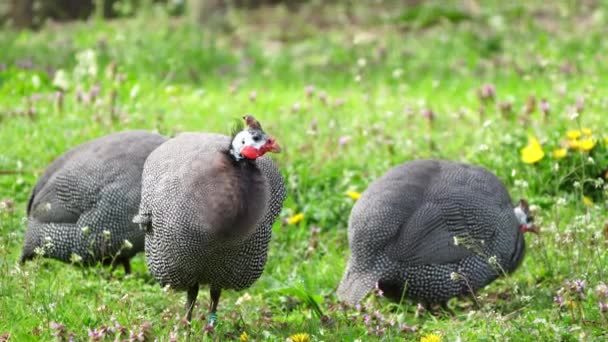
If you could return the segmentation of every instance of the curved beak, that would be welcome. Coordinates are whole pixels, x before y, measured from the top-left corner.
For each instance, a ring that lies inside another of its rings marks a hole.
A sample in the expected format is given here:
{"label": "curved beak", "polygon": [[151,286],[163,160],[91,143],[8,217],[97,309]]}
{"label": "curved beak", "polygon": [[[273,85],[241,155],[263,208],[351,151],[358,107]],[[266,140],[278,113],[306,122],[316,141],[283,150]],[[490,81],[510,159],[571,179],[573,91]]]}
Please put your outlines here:
{"label": "curved beak", "polygon": [[274,138],[269,138],[264,146],[264,150],[270,152],[278,153],[281,152],[281,148]]}
{"label": "curved beak", "polygon": [[539,234],[539,229],[536,225],[532,224],[531,226],[523,225],[520,226],[520,229],[522,233],[533,233],[537,235]]}

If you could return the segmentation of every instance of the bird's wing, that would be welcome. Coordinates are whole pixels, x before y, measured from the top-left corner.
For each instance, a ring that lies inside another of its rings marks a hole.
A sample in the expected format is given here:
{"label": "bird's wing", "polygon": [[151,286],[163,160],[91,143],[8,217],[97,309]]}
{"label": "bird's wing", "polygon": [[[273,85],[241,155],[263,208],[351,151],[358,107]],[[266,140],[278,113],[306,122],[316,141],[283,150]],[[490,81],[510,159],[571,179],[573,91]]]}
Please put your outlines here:
{"label": "bird's wing", "polygon": [[102,179],[96,179],[108,176],[93,172],[92,165],[85,167],[80,167],[77,165],[70,165],[60,170],[45,184],[40,187],[36,194],[32,205],[31,216],[42,222],[53,222],[76,223],[81,214],[93,208],[102,190],[103,186],[106,182]]}
{"label": "bird's wing", "polygon": [[389,246],[392,255],[395,259],[412,265],[453,263],[471,255],[478,255],[489,258],[488,251],[494,250],[499,235],[514,229],[508,225],[512,222],[507,219],[510,208],[508,202],[501,206],[490,202],[486,197],[462,191],[455,193],[451,193],[449,199],[434,201],[426,201],[402,227],[395,243]]}
{"label": "bird's wing", "polygon": [[274,162],[269,157],[261,157],[256,162],[257,166],[265,177],[269,188],[269,198],[267,208],[261,223],[265,227],[273,226],[272,225],[278,216],[283,206],[283,203],[286,197],[286,191],[283,177]]}
{"label": "bird's wing", "polygon": [[399,233],[394,242],[387,246],[387,254],[394,260],[406,263],[410,265],[432,264],[453,263],[473,253],[469,249],[455,244],[454,236],[466,236],[467,226],[463,216],[459,214],[457,216],[452,213],[447,218],[439,206],[434,203],[428,202],[419,207],[409,219],[401,227]]}

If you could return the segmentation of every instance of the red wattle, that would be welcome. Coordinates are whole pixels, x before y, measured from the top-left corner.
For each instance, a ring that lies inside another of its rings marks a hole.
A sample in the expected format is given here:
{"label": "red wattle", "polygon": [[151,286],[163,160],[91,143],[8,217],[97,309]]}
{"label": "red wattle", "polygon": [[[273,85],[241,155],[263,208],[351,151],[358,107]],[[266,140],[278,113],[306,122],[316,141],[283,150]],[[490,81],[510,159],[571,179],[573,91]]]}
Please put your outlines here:
{"label": "red wattle", "polygon": [[260,152],[256,149],[250,146],[247,146],[242,149],[241,148],[240,154],[244,156],[245,158],[253,160],[259,157],[260,156]]}

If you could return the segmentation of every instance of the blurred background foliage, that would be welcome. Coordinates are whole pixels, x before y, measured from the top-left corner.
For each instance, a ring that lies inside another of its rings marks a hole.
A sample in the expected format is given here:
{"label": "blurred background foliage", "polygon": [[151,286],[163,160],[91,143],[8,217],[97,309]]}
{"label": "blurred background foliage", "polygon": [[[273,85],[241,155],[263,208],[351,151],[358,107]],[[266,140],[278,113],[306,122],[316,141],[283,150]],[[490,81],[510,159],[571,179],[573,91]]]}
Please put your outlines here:
{"label": "blurred background foliage", "polygon": [[[47,21],[64,21],[83,20],[91,18],[117,18],[134,16],[141,12],[149,11],[153,8],[164,10],[171,15],[179,16],[188,13],[192,14],[195,20],[206,21],[216,16],[225,14],[229,8],[256,8],[261,6],[278,5],[286,6],[290,10],[297,10],[298,6],[309,0],[3,0],[0,4],[0,23],[5,27],[10,27],[19,29],[28,28],[39,28]],[[353,0],[341,1],[348,5]],[[406,3],[415,3],[418,1],[406,1]]]}

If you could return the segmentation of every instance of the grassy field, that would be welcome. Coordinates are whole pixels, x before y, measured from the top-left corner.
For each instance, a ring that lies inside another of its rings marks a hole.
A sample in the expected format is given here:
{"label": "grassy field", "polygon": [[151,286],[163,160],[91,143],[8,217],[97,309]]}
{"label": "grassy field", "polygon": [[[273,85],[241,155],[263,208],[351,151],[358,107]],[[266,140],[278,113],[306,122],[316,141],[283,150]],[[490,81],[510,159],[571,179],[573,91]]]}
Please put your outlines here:
{"label": "grassy field", "polygon": [[[129,20],[50,25],[38,32],[0,32],[0,337],[0,341],[116,339],[201,340],[283,340],[297,333],[307,333],[313,341],[393,340],[454,341],[602,341],[608,339],[608,312],[601,312],[600,302],[608,304],[597,285],[608,282],[607,189],[604,185],[608,160],[608,4],[604,1],[562,1],[475,7],[476,2],[430,2],[408,9],[383,0],[362,5],[306,5],[296,14],[282,8],[230,13],[221,29],[199,28],[157,11]],[[143,253],[134,259],[132,276],[99,267],[84,269],[41,258],[23,266],[17,263],[26,225],[25,204],[37,177],[54,158],[79,143],[116,131],[143,127],[171,136],[186,130],[228,133],[234,118],[253,113],[284,148],[283,154],[273,155],[287,181],[288,197],[273,232],[268,264],[261,279],[246,292],[224,292],[219,308],[220,323],[211,334],[204,331],[208,294],[202,291],[191,328],[181,322],[185,294],[163,290],[147,272]],[[523,196],[534,204],[541,234],[526,236],[527,254],[519,270],[481,290],[475,300],[454,300],[449,303],[456,315],[430,315],[411,301],[399,306],[371,294],[361,308],[344,308],[334,294],[348,258],[347,220],[354,201],[346,192],[360,192],[391,167],[409,160],[431,157],[465,161],[491,169],[505,182],[515,200]]]}

